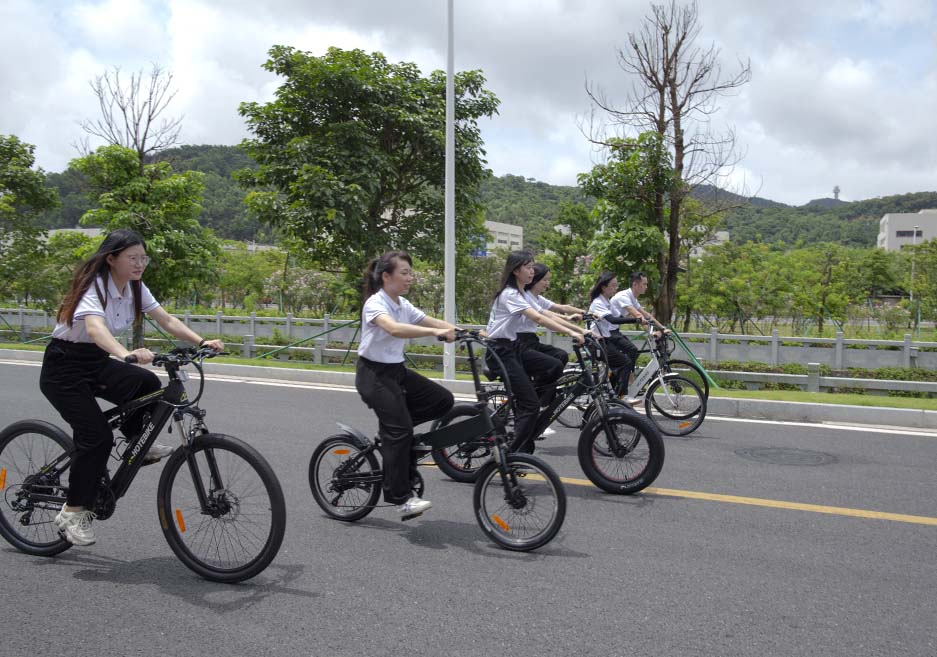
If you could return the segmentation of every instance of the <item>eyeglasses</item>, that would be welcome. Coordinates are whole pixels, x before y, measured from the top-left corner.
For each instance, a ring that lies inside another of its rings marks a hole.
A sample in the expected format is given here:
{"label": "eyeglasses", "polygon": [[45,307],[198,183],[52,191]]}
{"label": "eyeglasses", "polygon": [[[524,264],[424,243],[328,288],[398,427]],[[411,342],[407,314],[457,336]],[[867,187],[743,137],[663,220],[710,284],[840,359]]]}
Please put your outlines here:
{"label": "eyeglasses", "polygon": [[128,256],[128,260],[133,264],[138,265],[147,266],[150,260],[150,257],[146,255],[140,256]]}

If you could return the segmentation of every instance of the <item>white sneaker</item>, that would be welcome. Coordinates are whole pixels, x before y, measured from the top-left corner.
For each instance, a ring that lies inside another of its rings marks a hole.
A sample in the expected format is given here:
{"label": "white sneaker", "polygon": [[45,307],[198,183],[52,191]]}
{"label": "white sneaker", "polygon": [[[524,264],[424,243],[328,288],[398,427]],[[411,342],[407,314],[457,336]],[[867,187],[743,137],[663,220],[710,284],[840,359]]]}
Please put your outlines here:
{"label": "white sneaker", "polygon": [[89,510],[70,512],[65,510],[65,503],[62,508],[54,519],[55,524],[65,539],[73,545],[86,546],[94,544],[96,540],[92,527],[92,520],[97,516]]}
{"label": "white sneaker", "polygon": [[426,511],[432,507],[432,503],[428,500],[424,500],[416,496],[413,496],[405,502],[397,506],[397,510],[402,519],[405,520],[419,515]]}
{"label": "white sneaker", "polygon": [[541,434],[542,438],[543,437],[554,435],[558,432],[550,427],[546,427]]}
{"label": "white sneaker", "polygon": [[174,452],[174,448],[164,445],[155,442],[150,448],[144,457],[143,461],[143,465],[153,464],[170,455]]}
{"label": "white sneaker", "polygon": [[638,406],[644,404],[644,398],[637,398],[627,397],[622,400],[627,404],[633,406]]}

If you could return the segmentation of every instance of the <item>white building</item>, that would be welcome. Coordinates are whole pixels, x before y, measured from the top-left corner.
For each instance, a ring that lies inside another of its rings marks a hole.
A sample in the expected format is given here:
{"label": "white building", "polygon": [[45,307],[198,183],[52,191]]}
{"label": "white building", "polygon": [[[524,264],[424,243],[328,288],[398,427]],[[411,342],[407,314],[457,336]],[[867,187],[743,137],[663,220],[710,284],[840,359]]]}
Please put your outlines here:
{"label": "white building", "polygon": [[931,239],[937,238],[937,209],[924,209],[916,213],[890,213],[883,216],[880,221],[880,229],[877,241],[877,246],[888,251],[900,250],[904,246],[922,242]]}
{"label": "white building", "polygon": [[495,249],[499,249],[511,251],[520,250],[523,245],[523,227],[499,222],[489,221],[485,220],[484,225],[491,235],[491,237],[486,246],[487,254],[492,254]]}

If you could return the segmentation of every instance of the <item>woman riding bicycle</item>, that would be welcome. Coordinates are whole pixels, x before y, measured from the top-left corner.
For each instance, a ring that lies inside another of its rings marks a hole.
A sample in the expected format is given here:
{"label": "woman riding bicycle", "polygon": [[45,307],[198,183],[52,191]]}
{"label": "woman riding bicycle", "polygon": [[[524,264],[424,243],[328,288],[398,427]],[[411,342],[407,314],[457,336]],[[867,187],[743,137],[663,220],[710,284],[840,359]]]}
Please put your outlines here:
{"label": "woman riding bicycle", "polygon": [[[524,286],[525,295],[532,305],[542,313],[556,320],[570,329],[578,330],[578,326],[568,323],[566,315],[580,320],[585,311],[570,305],[555,303],[542,296],[548,287],[551,277],[549,269],[544,263],[534,263],[534,275],[530,283]],[[539,326],[525,316],[521,320],[521,325],[518,329],[518,340],[522,346],[523,353],[534,352],[547,355],[559,361],[564,367],[568,362],[569,354],[564,350],[554,346],[541,343],[536,332]],[[525,358],[525,369],[527,364]]]}
{"label": "woman riding bicycle", "polygon": [[[57,314],[57,323],[45,352],[40,377],[40,390],[73,430],[75,452],[70,470],[67,500],[54,521],[66,540],[75,545],[91,545],[96,541],[91,524],[98,483],[104,475],[114,436],[95,398],[100,397],[117,405],[158,390],[161,384],[154,373],[123,361],[132,354],[140,364],[152,363],[153,353],[144,347],[129,351],[113,336],[141,322],[144,312],[176,338],[222,351],[225,345],[219,340],[206,341],[162,308],[141,279],[149,260],[143,238],[133,230],[119,229],[108,234],[95,253],[77,269]],[[128,438],[141,430],[142,411],[129,417],[120,428]],[[155,443],[146,456],[146,462],[155,462],[171,453],[173,449]]]}
{"label": "woman riding bicycle", "polygon": [[[534,383],[546,385],[559,377],[563,369],[563,361],[544,353],[527,349],[527,340],[522,340],[518,334],[523,330],[530,332],[539,325],[554,331],[567,334],[580,342],[587,331],[570,324],[564,324],[541,310],[537,302],[522,291],[533,281],[535,273],[532,254],[525,251],[514,251],[508,255],[485,331],[495,351],[503,363],[514,397],[516,411],[515,422],[515,443],[520,451],[532,452],[535,424],[541,401],[536,392]],[[486,358],[487,367],[501,376],[494,358]]]}
{"label": "woman riding bicycle", "polygon": [[405,251],[390,251],[373,260],[365,271],[364,298],[361,320],[361,339],[358,349],[355,385],[363,401],[378,416],[383,464],[383,494],[386,502],[396,505],[400,516],[405,519],[418,515],[431,508],[432,503],[413,494],[411,480],[417,469],[411,454],[414,426],[443,416],[455,404],[452,393],[404,365],[405,339],[436,336],[451,342],[455,340],[454,325],[428,316],[400,295],[407,293],[414,278],[412,260]]}
{"label": "woman riding bicycle", "polygon": [[[601,337],[601,341],[605,346],[609,366],[612,371],[612,384],[616,391],[627,390],[629,379],[634,368],[636,354],[629,355],[629,350],[618,338],[622,337],[618,331],[618,326],[625,323],[633,323],[638,321],[629,315],[623,316],[609,302],[618,290],[618,281],[614,272],[606,271],[601,273],[591,291],[589,313],[596,318],[594,324]],[[629,399],[625,402],[634,405],[640,403],[640,399]]]}

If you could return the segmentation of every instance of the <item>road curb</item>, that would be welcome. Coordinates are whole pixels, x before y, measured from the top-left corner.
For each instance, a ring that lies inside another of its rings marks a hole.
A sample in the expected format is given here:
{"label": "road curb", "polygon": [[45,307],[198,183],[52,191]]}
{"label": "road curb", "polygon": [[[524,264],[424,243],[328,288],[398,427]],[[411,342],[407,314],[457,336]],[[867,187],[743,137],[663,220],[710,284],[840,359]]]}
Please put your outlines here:
{"label": "road curb", "polygon": [[[937,430],[937,411],[845,405],[730,398],[721,398],[714,395],[709,398],[708,415],[733,418],[801,422],[828,422],[906,427],[933,430]],[[205,373],[234,378],[250,378],[312,384],[354,386],[355,373],[216,363],[205,363]],[[40,362],[44,352],[36,351],[0,349],[0,359]],[[456,394],[472,394],[474,389],[470,381],[435,380]]]}

